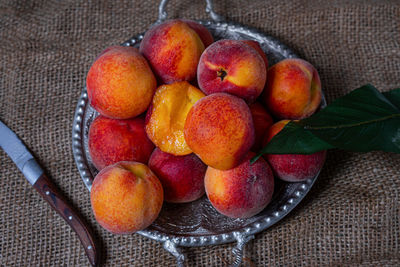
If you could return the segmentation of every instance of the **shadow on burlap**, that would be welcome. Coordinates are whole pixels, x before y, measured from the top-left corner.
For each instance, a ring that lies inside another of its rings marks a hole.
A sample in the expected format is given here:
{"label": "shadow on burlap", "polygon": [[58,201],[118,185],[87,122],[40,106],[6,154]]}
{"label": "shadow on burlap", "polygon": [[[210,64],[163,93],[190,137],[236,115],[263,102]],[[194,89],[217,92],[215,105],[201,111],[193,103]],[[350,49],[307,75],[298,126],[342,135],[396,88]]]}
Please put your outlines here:
{"label": "shadow on burlap", "polygon": [[[163,249],[161,244],[138,235],[113,235],[100,228],[95,222],[90,210],[89,194],[80,178],[72,157],[71,140],[71,127],[75,106],[85,81],[85,75],[96,55],[107,46],[117,44],[146,29],[157,17],[157,1],[1,1],[0,6],[0,118],[22,138],[35,154],[49,175],[93,226],[104,247],[105,266],[174,266],[175,259]],[[246,246],[244,253],[248,267],[250,259],[256,266],[299,266],[343,266],[347,265],[380,266],[400,266],[400,205],[399,201],[400,181],[400,155],[377,152],[361,154],[333,150],[328,155],[327,161],[319,179],[305,200],[288,216],[276,225],[260,234]],[[231,20],[256,28],[279,39],[294,49],[300,56],[314,64],[319,71],[328,102],[366,83],[371,83],[383,91],[400,87],[400,3],[396,1],[250,1],[214,1],[216,10]],[[0,152],[0,266],[87,266],[88,262],[78,239],[63,220],[47,205],[31,187],[4,152]],[[232,244],[227,245],[185,249],[189,266],[223,266],[232,260],[231,254]],[[203,1],[171,1],[168,10],[171,17],[206,18]]]}

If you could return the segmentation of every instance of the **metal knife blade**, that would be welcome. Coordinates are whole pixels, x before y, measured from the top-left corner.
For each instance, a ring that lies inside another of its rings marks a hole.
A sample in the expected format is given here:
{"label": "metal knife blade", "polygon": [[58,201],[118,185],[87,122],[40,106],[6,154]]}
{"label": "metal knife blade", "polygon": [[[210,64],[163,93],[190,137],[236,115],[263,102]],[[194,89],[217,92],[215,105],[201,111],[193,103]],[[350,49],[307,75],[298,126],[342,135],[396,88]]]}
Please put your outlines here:
{"label": "metal knife blade", "polygon": [[43,171],[32,155],[27,148],[17,136],[14,132],[9,129],[1,120],[0,123],[0,146],[8,155],[24,175],[32,186],[43,173]]}
{"label": "metal knife blade", "polygon": [[77,234],[83,246],[90,263],[93,266],[98,266],[100,261],[100,244],[96,242],[92,231],[73,207],[61,193],[54,184],[45,174],[43,170],[36,161],[28,149],[12,130],[10,129],[0,120],[0,146],[14,162],[31,184],[50,205],[71,227]]}

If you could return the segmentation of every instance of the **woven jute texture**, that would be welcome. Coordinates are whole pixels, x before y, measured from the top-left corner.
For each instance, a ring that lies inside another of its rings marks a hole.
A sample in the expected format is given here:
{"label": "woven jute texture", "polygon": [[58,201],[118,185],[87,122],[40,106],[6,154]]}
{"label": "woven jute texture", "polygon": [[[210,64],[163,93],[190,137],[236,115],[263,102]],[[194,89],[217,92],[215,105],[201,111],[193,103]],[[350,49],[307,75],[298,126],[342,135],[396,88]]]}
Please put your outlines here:
{"label": "woven jute texture", "polygon": [[[105,266],[175,266],[175,258],[163,249],[162,244],[136,234],[119,236],[108,233],[96,223],[90,209],[89,194],[79,175],[72,156],[71,139],[72,120],[77,100],[84,85],[86,73],[98,53],[108,46],[118,44],[135,35],[144,31],[156,20],[158,1],[0,1],[0,118],[24,140],[48,174],[92,226],[103,245],[102,252]],[[278,224],[260,234],[244,248],[244,266],[400,266],[400,155],[379,152],[355,153],[334,150],[329,152],[325,166],[319,178],[309,194],[300,205]],[[235,1],[221,0],[214,3],[216,11],[230,20],[254,27],[281,40],[318,69],[328,102],[368,82],[383,91],[400,87],[400,1],[325,1],[271,0]],[[0,151],[0,266],[89,266],[88,260],[76,235],[32,188],[5,153]],[[233,261],[231,251],[233,244],[185,249],[188,266],[224,266]],[[168,6],[169,16],[207,20],[204,1],[174,0]]]}

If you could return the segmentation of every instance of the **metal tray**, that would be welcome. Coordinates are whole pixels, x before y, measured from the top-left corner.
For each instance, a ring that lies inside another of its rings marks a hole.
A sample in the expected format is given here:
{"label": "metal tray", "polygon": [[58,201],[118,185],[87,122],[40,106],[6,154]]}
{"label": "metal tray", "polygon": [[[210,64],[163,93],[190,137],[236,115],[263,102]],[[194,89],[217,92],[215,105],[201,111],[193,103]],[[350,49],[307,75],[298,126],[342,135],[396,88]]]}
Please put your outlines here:
{"label": "metal tray", "polygon": [[[180,247],[215,245],[236,241],[237,245],[233,249],[234,258],[232,266],[240,266],[244,246],[249,240],[253,239],[255,234],[264,230],[276,223],[289,213],[306,195],[317,178],[317,176],[304,182],[292,183],[283,182],[276,180],[274,195],[270,204],[260,213],[248,219],[232,219],[218,213],[211,205],[206,196],[192,203],[180,204],[174,204],[164,203],[162,210],[157,220],[145,230],[137,233],[163,243],[164,248],[176,257],[178,266],[184,266],[185,257]],[[270,65],[286,58],[293,58],[297,57],[293,51],[273,37],[264,34],[255,29],[231,22],[227,22],[224,18],[213,11],[211,0],[206,0],[206,11],[210,16],[212,20],[204,21],[197,21],[209,29],[215,39],[249,39],[258,41],[266,54]],[[99,114],[89,105],[86,88],[84,88],[78,102],[75,112],[72,133],[72,145],[74,158],[80,174],[86,186],[90,192],[93,179],[98,172],[92,163],[88,150],[88,131],[92,121]],[[168,0],[161,0],[159,7],[159,17],[155,24],[165,21],[167,17],[165,10]],[[138,47],[144,35],[138,34],[121,45]],[[323,95],[321,107],[326,105],[325,99]]]}

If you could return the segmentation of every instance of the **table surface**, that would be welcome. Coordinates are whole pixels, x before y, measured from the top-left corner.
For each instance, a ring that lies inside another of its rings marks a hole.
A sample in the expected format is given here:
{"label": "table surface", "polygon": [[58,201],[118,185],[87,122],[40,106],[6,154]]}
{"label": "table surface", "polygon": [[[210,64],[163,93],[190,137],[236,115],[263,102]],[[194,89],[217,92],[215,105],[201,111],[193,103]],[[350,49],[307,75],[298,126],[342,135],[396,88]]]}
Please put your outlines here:
{"label": "table surface", "polygon": [[[85,76],[96,55],[108,46],[118,44],[136,34],[143,32],[156,20],[158,1],[1,1],[0,9],[0,118],[24,140],[49,175],[95,229],[97,238],[102,241],[105,266],[166,266],[175,264],[175,258],[163,249],[161,244],[138,235],[113,235],[101,228],[95,221],[91,212],[89,195],[79,175],[72,156],[71,139],[71,126],[76,102],[85,83]],[[244,266],[282,265],[287,266],[340,266],[349,265],[400,266],[400,155],[380,152],[356,153],[333,150],[328,153],[327,161],[321,175],[308,195],[300,205],[278,224],[260,234],[244,248]],[[231,1],[223,0],[214,2],[215,10],[230,20],[254,27],[281,40],[318,69],[328,102],[369,82],[383,92],[400,86],[400,1],[317,1],[277,0]],[[0,266],[88,266],[88,261],[77,237],[68,226],[40,197],[31,187],[5,153],[0,151]],[[232,261],[232,243],[226,245],[184,249],[188,266],[225,266]],[[171,18],[207,19],[203,1],[171,1],[167,8]]]}

